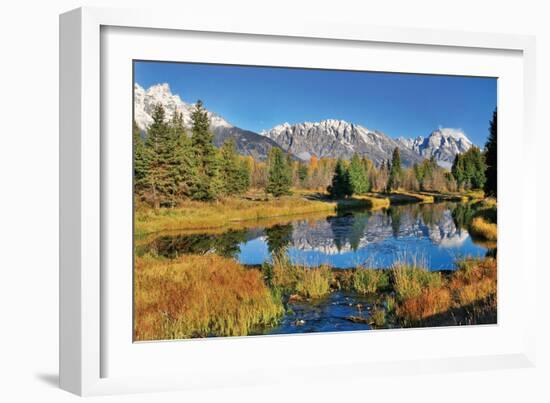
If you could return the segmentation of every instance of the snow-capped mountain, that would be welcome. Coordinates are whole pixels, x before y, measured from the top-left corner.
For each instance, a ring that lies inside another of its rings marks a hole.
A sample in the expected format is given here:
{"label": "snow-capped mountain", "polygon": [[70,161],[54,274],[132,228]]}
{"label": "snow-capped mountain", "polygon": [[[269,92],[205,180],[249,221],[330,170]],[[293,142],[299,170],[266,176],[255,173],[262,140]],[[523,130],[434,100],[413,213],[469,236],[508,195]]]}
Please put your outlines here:
{"label": "snow-capped mountain", "polygon": [[[215,135],[214,144],[219,147],[228,138],[234,138],[239,154],[250,155],[256,159],[265,160],[271,147],[277,147],[305,161],[309,160],[311,156],[349,159],[355,153],[366,156],[378,166],[383,162],[390,159],[396,146],[400,149],[403,165],[410,166],[434,155],[439,165],[450,168],[456,154],[467,151],[473,144],[460,129],[441,128],[434,131],[428,136],[411,139],[402,138],[394,139],[381,132],[341,120],[329,119],[318,122],[306,122],[295,124],[284,123],[260,134],[234,126],[218,114],[208,111],[211,129]],[[146,90],[136,83],[134,87],[134,118],[138,127],[144,132],[152,122],[152,113],[155,105],[160,103],[165,107],[167,117],[171,118],[175,110],[183,114],[184,124],[188,127],[192,125],[191,115],[194,108],[194,104],[184,102],[179,95],[173,93],[167,83],[154,85]]]}
{"label": "snow-capped mountain", "polygon": [[462,130],[449,128],[439,128],[426,137],[419,136],[415,139],[411,139],[399,138],[398,141],[401,145],[425,158],[430,158],[434,156],[438,164],[446,168],[451,167],[456,154],[466,152],[473,144],[466,136]]}
{"label": "snow-capped mountain", "polygon": [[261,131],[262,135],[275,141],[285,150],[305,160],[309,159],[313,155],[320,157],[328,157],[348,159],[355,153],[365,155],[377,165],[390,158],[395,147],[399,147],[403,164],[409,166],[422,160],[419,154],[379,131],[373,130],[341,120],[328,119],[320,122],[307,122],[291,125],[287,123],[277,126],[267,131]]}
{"label": "snow-capped mountain", "polygon": [[[155,105],[159,103],[163,105],[166,111],[167,118],[171,118],[175,111],[182,113],[185,126],[191,127],[192,123],[191,115],[195,105],[183,101],[179,95],[172,93],[168,83],[154,85],[146,90],[137,83],[134,86],[134,119],[140,130],[145,131],[152,122],[152,114]],[[231,124],[222,117],[210,111],[207,111],[210,119],[210,126],[215,136],[214,140],[215,146],[221,146],[227,138],[234,138],[238,152],[243,155],[252,155],[255,159],[264,160],[267,156],[268,151],[273,147],[279,147],[275,142],[256,133],[236,127]]]}

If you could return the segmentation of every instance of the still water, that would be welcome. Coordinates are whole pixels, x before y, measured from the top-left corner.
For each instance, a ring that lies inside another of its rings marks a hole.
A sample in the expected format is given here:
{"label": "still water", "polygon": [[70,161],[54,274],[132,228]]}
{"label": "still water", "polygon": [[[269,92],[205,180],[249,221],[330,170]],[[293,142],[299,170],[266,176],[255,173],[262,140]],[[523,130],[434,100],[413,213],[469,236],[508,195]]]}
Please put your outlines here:
{"label": "still water", "polygon": [[246,265],[259,265],[270,260],[273,253],[285,248],[294,263],[312,266],[327,264],[336,268],[348,268],[360,265],[379,268],[388,268],[397,260],[416,260],[432,270],[454,269],[456,259],[468,256],[479,257],[485,256],[489,250],[486,244],[476,243],[467,230],[465,224],[472,213],[468,205],[456,203],[397,205],[380,211],[355,210],[331,216],[300,217],[277,224],[258,224],[244,229],[229,229],[223,233],[181,234],[174,235],[162,234],[137,251],[142,253],[150,249],[161,256],[172,257],[192,253],[198,254],[214,253],[234,258]]}

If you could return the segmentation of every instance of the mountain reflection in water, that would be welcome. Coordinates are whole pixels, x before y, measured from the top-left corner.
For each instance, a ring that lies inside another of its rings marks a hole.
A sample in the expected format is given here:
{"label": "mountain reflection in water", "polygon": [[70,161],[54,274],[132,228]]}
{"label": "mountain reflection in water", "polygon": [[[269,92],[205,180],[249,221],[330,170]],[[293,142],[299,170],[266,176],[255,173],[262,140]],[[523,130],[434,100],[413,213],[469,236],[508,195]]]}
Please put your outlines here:
{"label": "mountain reflection in water", "polygon": [[270,260],[271,254],[286,247],[292,262],[312,266],[326,264],[338,268],[346,268],[361,265],[371,267],[388,268],[397,259],[421,259],[431,270],[452,269],[457,258],[468,256],[482,257],[490,252],[486,245],[476,244],[467,231],[466,224],[473,213],[468,204],[448,203],[393,206],[383,211],[354,210],[334,216],[308,218],[301,217],[285,224],[262,226],[260,222],[255,228],[229,230],[221,234],[196,234],[160,235],[137,253],[152,251],[160,255],[171,258],[184,254],[199,254],[214,253],[229,257],[234,257],[244,264],[257,265]]}

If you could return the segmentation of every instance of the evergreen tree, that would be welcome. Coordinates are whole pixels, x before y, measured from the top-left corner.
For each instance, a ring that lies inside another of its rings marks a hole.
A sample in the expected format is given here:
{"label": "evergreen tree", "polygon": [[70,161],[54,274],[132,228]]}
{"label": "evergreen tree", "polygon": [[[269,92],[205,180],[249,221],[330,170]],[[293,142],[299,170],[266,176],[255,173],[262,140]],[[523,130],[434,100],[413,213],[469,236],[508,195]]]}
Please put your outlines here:
{"label": "evergreen tree", "polygon": [[220,154],[219,173],[222,184],[221,193],[225,195],[235,195],[243,193],[248,189],[249,179],[248,166],[240,161],[236,149],[234,139],[227,139],[223,144],[220,150]]}
{"label": "evergreen tree", "polygon": [[369,191],[369,182],[367,174],[365,167],[360,158],[358,154],[354,154],[351,160],[348,172],[349,172],[349,177],[351,188],[353,194],[363,194]]}
{"label": "evergreen tree", "polygon": [[332,183],[327,189],[331,197],[337,199],[347,197],[352,195],[353,193],[352,187],[350,181],[350,176],[348,171],[341,160],[339,159],[336,164],[332,180]]}
{"label": "evergreen tree", "polygon": [[211,200],[217,197],[222,185],[218,173],[219,169],[218,164],[217,151],[213,143],[213,134],[210,130],[210,125],[207,112],[204,108],[202,103],[199,99],[195,105],[195,109],[192,113],[192,129],[191,144],[196,163],[196,185],[192,197],[198,200]]}
{"label": "evergreen tree", "polygon": [[387,190],[390,191],[398,188],[400,184],[402,176],[402,170],[399,150],[397,147],[393,150],[391,166],[389,173],[389,176],[387,186]]}
{"label": "evergreen tree", "polygon": [[489,130],[490,134],[486,144],[485,161],[487,166],[485,172],[486,180],[484,188],[486,195],[497,197],[497,109],[494,110]]}
{"label": "evergreen tree", "polygon": [[242,194],[248,191],[250,187],[251,183],[251,171],[249,163],[246,159],[239,160],[237,175],[237,184],[238,182],[237,190],[237,194]]}
{"label": "evergreen tree", "polygon": [[133,128],[132,132],[133,136],[134,172],[134,191],[139,194],[147,185],[147,158],[145,146],[144,142],[141,136],[141,133],[135,121],[133,121]]}
{"label": "evergreen tree", "polygon": [[456,156],[451,170],[452,174],[456,181],[459,188],[464,188],[483,189],[486,180],[485,175],[486,167],[484,154],[477,147],[473,146],[467,151]]}
{"label": "evergreen tree", "polygon": [[192,149],[191,140],[187,134],[183,121],[183,113],[175,111],[170,122],[170,128],[172,140],[175,145],[175,164],[172,168],[172,174],[177,184],[177,192],[178,196],[189,197],[193,194],[196,182],[196,167]]}
{"label": "evergreen tree", "polygon": [[165,110],[161,104],[157,104],[154,108],[152,116],[154,122],[148,127],[146,142],[147,166],[145,183],[150,192],[153,205],[156,209],[162,205],[169,206],[174,205],[177,189],[177,183],[173,176],[173,168],[176,162],[175,144],[171,135],[169,127],[165,120]]}
{"label": "evergreen tree", "polygon": [[290,189],[292,182],[292,172],[287,160],[282,150],[278,147],[272,147],[269,152],[268,159],[268,177],[266,189],[266,192],[276,197],[291,194]]}

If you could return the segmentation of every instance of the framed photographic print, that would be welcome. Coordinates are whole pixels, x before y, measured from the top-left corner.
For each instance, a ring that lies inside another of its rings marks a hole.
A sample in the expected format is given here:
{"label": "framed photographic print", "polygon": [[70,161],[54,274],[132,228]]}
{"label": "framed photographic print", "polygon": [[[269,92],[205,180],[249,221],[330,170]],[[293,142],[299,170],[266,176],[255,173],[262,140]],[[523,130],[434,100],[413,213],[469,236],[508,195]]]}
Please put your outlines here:
{"label": "framed photographic print", "polygon": [[[63,388],[82,395],[291,381],[295,374],[321,380],[331,368],[341,375],[512,367],[532,365],[534,350],[527,306],[534,302],[533,285],[526,280],[537,268],[527,234],[533,234],[534,212],[517,188],[536,189],[529,162],[533,147],[533,38],[518,36],[378,28],[309,22],[300,26],[176,17],[170,14],[132,10],[80,9],[61,15],[61,154],[60,379]],[[511,161],[521,161],[532,176],[516,170]]]}

